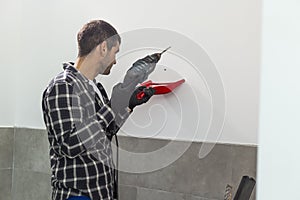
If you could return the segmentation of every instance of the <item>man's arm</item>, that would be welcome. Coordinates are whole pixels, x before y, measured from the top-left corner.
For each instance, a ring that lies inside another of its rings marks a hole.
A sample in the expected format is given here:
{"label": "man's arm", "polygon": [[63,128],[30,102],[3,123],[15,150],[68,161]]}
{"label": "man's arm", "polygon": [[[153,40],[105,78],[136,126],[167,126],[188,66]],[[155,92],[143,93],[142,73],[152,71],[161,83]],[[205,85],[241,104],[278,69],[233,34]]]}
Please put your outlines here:
{"label": "man's arm", "polygon": [[106,127],[114,120],[114,114],[109,106],[105,105],[97,112],[94,110],[88,111],[95,114],[90,114],[90,117],[84,117],[84,113],[87,113],[87,108],[82,106],[80,97],[74,91],[74,86],[68,83],[62,82],[55,84],[49,94],[44,100],[45,114],[48,119],[46,123],[48,129],[52,131],[59,146],[59,154],[72,158],[77,156],[95,145],[98,141],[104,137],[106,137],[105,132]]}

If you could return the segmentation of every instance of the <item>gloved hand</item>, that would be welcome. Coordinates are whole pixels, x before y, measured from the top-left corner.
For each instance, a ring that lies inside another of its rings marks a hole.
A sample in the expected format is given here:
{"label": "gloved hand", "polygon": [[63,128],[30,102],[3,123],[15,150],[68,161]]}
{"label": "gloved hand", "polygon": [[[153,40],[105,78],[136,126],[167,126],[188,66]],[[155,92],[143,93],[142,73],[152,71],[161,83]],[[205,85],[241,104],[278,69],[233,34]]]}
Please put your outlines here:
{"label": "gloved hand", "polygon": [[[151,87],[147,88],[146,86],[140,86],[134,91],[130,98],[128,107],[131,111],[137,106],[147,102],[154,94],[156,90]],[[142,92],[145,93],[142,95],[138,95]]]}
{"label": "gloved hand", "polygon": [[126,110],[127,106],[128,108],[129,103],[128,103],[132,93],[133,93],[133,89],[129,88],[124,88],[122,84],[123,83],[119,83],[115,85],[112,90],[112,93],[110,101],[110,105],[115,114],[119,114],[123,115]]}
{"label": "gloved hand", "polygon": [[[111,108],[115,114],[116,118],[115,117],[115,122],[118,127],[121,127],[126,120],[129,116],[130,112],[132,111],[135,106],[142,104],[148,101],[155,92],[155,89],[151,88],[152,87],[146,88],[145,86],[141,86],[137,88],[132,92],[131,88],[123,88],[121,83],[119,83],[113,87],[112,94],[109,104]],[[145,92],[144,93],[143,95],[139,95],[139,99],[137,95],[141,92]],[[127,109],[129,108],[130,110]]]}

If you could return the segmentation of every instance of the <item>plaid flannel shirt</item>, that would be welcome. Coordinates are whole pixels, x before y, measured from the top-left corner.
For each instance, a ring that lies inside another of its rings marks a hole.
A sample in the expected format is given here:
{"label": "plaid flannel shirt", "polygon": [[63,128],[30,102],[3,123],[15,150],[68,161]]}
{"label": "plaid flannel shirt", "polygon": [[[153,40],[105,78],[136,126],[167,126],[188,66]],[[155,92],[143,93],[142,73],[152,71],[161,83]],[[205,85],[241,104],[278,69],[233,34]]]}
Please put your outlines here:
{"label": "plaid flannel shirt", "polygon": [[43,94],[42,104],[45,124],[48,132],[48,138],[50,145],[50,154],[52,177],[51,175],[52,195],[52,200],[64,200],[71,196],[87,196],[94,200],[113,200],[114,176],[114,165],[112,157],[111,141],[111,135],[107,135],[108,132],[114,132],[118,131],[108,131],[107,128],[113,121],[115,116],[110,107],[102,103],[99,97],[94,91],[87,78],[82,75],[73,67],[73,63],[64,63],[64,71],[57,75],[50,83]]}

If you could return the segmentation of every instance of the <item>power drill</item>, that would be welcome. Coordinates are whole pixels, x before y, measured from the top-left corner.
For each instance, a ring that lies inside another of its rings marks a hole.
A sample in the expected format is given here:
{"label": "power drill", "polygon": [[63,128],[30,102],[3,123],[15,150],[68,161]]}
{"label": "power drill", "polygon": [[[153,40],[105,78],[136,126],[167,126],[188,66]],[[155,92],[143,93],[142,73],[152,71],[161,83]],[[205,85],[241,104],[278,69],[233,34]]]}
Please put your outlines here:
{"label": "power drill", "polygon": [[[112,92],[111,103],[111,107],[117,116],[115,120],[117,125],[120,127],[124,122],[129,115],[125,110],[128,105],[129,100],[137,85],[143,82],[148,78],[149,74],[153,72],[157,63],[160,59],[162,54],[167,51],[171,47],[169,47],[159,53],[154,53],[136,61],[127,71],[124,78],[123,82],[119,83],[115,85]],[[122,96],[122,98],[113,98],[113,96],[118,96],[118,97]]]}
{"label": "power drill", "polygon": [[157,63],[160,59],[162,54],[172,47],[169,47],[159,53],[155,53],[151,55],[149,55],[143,58],[136,61],[131,68],[128,69],[124,78],[122,85],[123,88],[127,88],[129,87],[133,89],[137,86],[137,84],[144,82],[147,78],[148,78],[149,74],[153,72]]}

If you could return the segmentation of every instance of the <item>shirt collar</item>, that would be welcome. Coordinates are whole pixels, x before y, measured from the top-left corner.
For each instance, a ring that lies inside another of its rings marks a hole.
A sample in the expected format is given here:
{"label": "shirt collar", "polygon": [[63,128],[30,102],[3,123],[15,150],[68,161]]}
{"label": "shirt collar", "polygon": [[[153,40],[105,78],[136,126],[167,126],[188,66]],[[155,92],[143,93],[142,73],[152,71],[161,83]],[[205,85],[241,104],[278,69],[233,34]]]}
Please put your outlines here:
{"label": "shirt collar", "polygon": [[[63,69],[66,70],[70,71],[76,75],[80,80],[84,82],[89,83],[89,79],[87,78],[78,71],[74,66],[74,62],[66,62],[68,63],[63,63]],[[93,81],[96,82],[95,78]]]}

